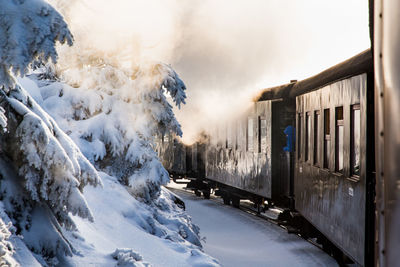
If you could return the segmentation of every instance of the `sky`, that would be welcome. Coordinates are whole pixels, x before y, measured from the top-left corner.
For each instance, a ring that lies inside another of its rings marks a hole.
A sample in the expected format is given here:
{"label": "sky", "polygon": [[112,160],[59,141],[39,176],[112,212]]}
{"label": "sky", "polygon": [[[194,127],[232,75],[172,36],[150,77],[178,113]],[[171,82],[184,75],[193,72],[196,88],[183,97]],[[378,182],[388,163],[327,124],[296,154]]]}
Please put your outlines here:
{"label": "sky", "polygon": [[249,106],[253,95],[268,87],[287,83],[293,79],[301,80],[318,73],[370,47],[368,23],[368,1],[349,0],[331,1],[317,0],[291,1],[287,0],[215,1],[192,1],[191,15],[186,17],[183,23],[183,37],[179,43],[171,63],[186,83],[188,88],[188,101],[181,111],[177,111],[177,118],[183,123],[184,139],[189,143],[194,140],[197,132],[208,128],[212,124],[241,112]]}
{"label": "sky", "polygon": [[80,52],[96,53],[128,68],[147,61],[160,61],[171,64],[187,85],[187,104],[175,112],[183,128],[185,142],[192,143],[198,133],[223,119],[236,116],[250,106],[252,98],[264,88],[286,83],[294,79],[300,80],[309,77],[370,47],[368,23],[368,1],[364,0],[213,0],[113,0],[70,0],[66,6],[65,1],[49,0],[55,1],[69,23]]}

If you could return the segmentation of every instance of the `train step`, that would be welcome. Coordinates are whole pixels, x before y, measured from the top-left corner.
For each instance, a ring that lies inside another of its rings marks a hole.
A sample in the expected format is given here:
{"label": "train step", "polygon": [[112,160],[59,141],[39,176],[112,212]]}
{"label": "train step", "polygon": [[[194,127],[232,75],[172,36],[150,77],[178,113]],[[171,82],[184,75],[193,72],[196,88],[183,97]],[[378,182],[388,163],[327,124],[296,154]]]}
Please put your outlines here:
{"label": "train step", "polygon": [[289,234],[300,234],[300,230],[299,229],[289,225],[285,226],[286,229]]}

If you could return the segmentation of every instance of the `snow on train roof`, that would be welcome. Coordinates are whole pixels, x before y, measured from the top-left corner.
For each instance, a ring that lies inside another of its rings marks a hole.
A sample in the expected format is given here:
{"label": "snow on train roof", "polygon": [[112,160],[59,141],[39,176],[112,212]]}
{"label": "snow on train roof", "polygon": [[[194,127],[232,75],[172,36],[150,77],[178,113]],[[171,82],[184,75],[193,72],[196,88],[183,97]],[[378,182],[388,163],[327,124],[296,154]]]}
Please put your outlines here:
{"label": "snow on train roof", "polygon": [[305,93],[316,90],[324,86],[343,79],[364,73],[373,73],[373,62],[371,49],[367,49],[351,58],[332,67],[318,74],[306,79],[270,88],[264,89],[256,100],[257,101],[271,100],[289,97],[292,98]]}

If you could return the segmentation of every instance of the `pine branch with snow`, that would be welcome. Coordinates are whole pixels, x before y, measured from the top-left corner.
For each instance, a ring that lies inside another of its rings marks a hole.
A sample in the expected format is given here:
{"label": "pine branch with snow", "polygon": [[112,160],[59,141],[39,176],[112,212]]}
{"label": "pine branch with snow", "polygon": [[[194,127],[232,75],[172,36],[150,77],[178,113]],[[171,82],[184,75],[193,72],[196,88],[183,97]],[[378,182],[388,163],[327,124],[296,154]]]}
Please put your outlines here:
{"label": "pine branch with snow", "polygon": [[14,88],[15,84],[15,80],[14,75],[24,75],[35,60],[39,60],[44,62],[50,59],[55,63],[57,60],[56,42],[72,44],[73,38],[62,16],[49,4],[42,0],[4,0],[1,2],[0,17],[0,88],[7,91]]}
{"label": "pine branch with snow", "polygon": [[[10,159],[9,163],[14,171],[2,176],[8,182],[2,181],[1,187],[3,200],[6,204],[6,210],[17,228],[22,231],[28,246],[37,253],[43,253],[47,255],[55,255],[61,252],[71,256],[73,249],[63,235],[63,228],[72,230],[77,229],[70,215],[77,215],[93,222],[93,216],[82,193],[83,188],[87,183],[96,186],[101,184],[98,174],[92,164],[87,160],[69,137],[60,129],[55,121],[45,113],[35,101],[21,88],[12,90],[9,96],[4,98],[1,104],[5,109],[8,120],[8,131],[0,136],[0,142],[1,158]],[[32,233],[37,223],[32,217],[49,226],[45,232]],[[52,241],[42,242],[49,236],[53,236]],[[38,213],[42,215],[34,217]]]}
{"label": "pine branch with snow", "polygon": [[[185,103],[185,85],[176,73],[170,66],[160,63],[147,64],[136,67],[133,71],[127,71],[99,60],[94,64],[91,58],[91,64],[70,68],[62,73],[62,78],[74,87],[58,82],[36,89],[40,92],[37,100],[70,136],[89,160],[111,175],[119,177],[121,182],[128,185],[131,193],[146,200],[150,200],[158,196],[161,185],[169,182],[169,175],[160,162],[153,148],[154,136],[162,132],[171,131],[181,136],[181,128],[174,115],[171,104],[168,102],[167,95],[171,95],[171,99],[177,106]],[[35,75],[39,80],[40,72]],[[41,73],[47,72],[44,68]]]}
{"label": "pine branch with snow", "polygon": [[10,229],[12,226],[11,222],[6,225],[2,219],[0,219],[0,266],[19,266],[15,260],[12,256],[14,249],[12,245],[9,241],[9,239],[11,235]]}
{"label": "pine branch with snow", "polygon": [[[25,178],[25,187],[30,193],[32,201],[47,201],[55,214],[58,217],[61,224],[68,224],[68,211],[93,221],[93,218],[80,191],[85,185],[89,183],[95,186],[101,183],[96,170],[86,159],[68,136],[58,128],[57,124],[26,94],[23,89],[16,91],[15,89],[7,100],[12,110],[18,114],[13,118],[22,118],[22,120],[13,121],[16,125],[15,134],[11,135],[7,134],[6,139],[10,139],[12,146],[8,151],[12,151],[11,156],[14,160],[20,175]],[[14,125],[9,124],[10,129]]]}

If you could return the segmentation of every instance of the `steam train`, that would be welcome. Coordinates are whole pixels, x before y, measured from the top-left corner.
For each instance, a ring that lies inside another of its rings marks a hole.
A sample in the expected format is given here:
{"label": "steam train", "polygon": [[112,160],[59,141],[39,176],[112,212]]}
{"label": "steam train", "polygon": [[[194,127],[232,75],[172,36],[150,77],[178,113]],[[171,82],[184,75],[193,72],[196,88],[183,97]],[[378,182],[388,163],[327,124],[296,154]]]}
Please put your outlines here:
{"label": "steam train", "polygon": [[[264,90],[254,103],[251,109],[232,121],[221,121],[221,125],[207,134],[201,141],[189,146],[182,144],[179,139],[170,135],[165,135],[160,139],[159,155],[164,165],[175,180],[180,177],[188,177],[190,181],[187,186],[206,198],[210,198],[210,190],[214,189],[223,199],[225,203],[238,207],[241,199],[250,199],[260,211],[272,205],[282,207],[284,212],[281,216],[293,222],[303,236],[316,238],[326,247],[337,248],[353,261],[361,265],[373,261],[374,241],[374,221],[375,217],[374,196],[375,165],[374,152],[374,88],[372,55],[371,50],[367,50],[352,58],[306,80],[297,81]],[[338,254],[338,249],[331,252]]]}
{"label": "steam train", "polygon": [[370,1],[372,48],[363,52],[308,79],[297,81],[264,90],[254,103],[252,108],[233,121],[221,121],[221,125],[204,136],[195,144],[187,146],[168,133],[160,137],[157,150],[160,158],[174,180],[183,177],[191,179],[187,187],[209,199],[211,189],[222,197],[225,204],[239,205],[241,199],[250,199],[260,212],[266,204],[282,207],[282,217],[298,229],[300,234],[307,238],[313,238],[342,263],[352,262],[364,266],[399,266],[397,255],[400,245],[400,231],[398,225],[400,221],[400,137],[400,121],[397,117],[400,106],[400,51],[399,16],[400,4],[396,1]]}

